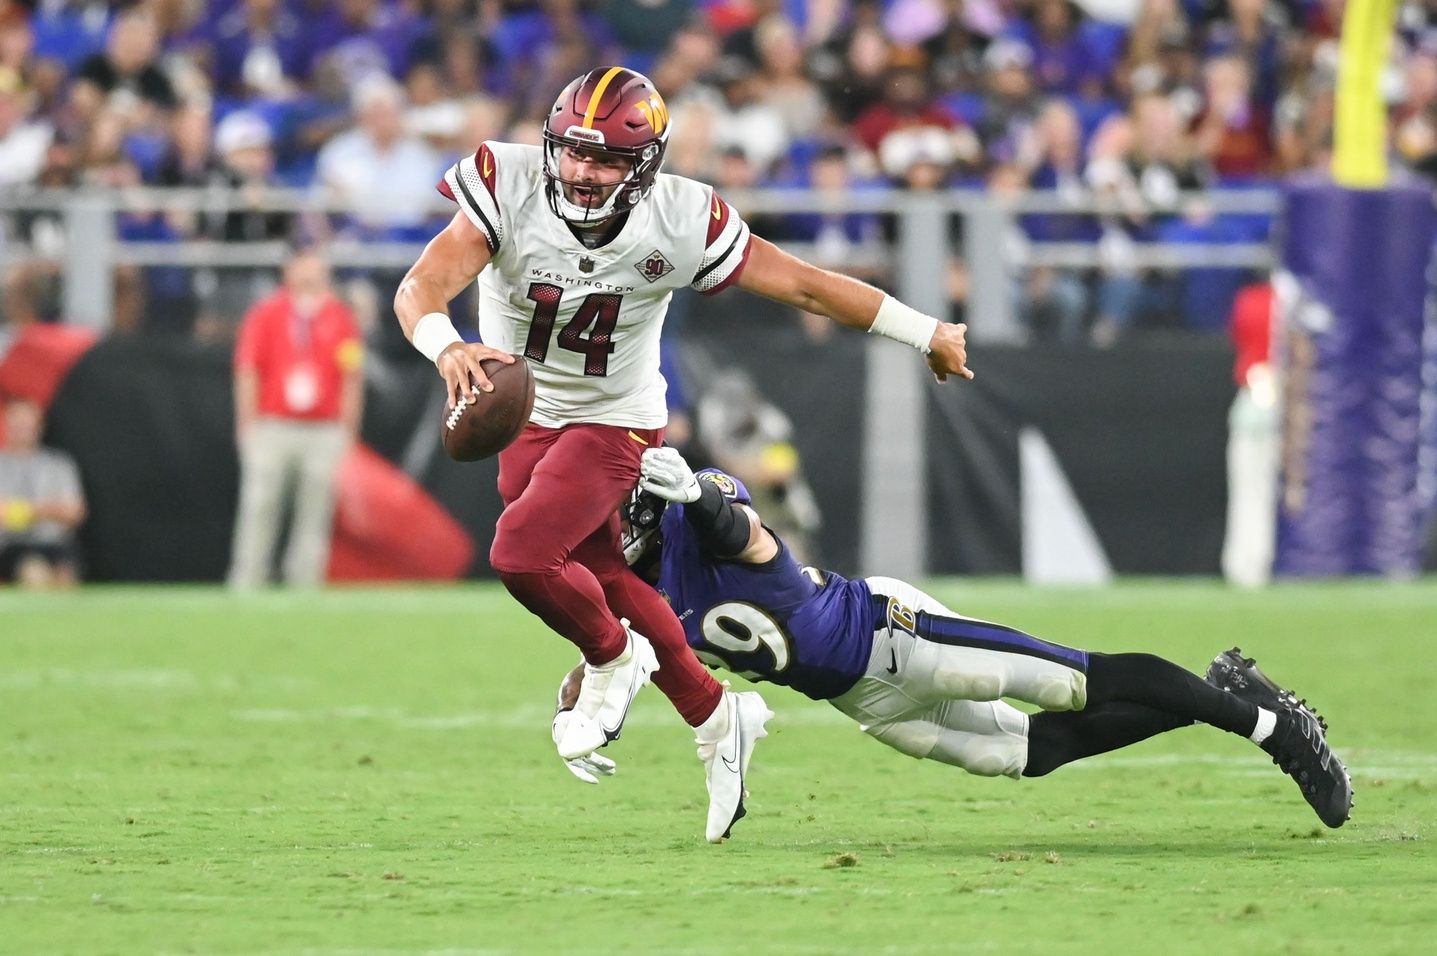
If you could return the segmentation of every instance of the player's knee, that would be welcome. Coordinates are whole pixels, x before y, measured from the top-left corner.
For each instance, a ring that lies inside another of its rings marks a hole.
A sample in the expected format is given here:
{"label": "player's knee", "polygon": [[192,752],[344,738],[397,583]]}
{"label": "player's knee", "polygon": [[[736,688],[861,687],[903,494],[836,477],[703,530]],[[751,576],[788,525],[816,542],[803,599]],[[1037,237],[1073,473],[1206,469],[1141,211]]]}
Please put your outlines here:
{"label": "player's knee", "polygon": [[927,725],[906,723],[864,726],[863,730],[877,740],[900,752],[917,759],[927,758],[937,744],[938,736],[937,730]]}
{"label": "player's knee", "polygon": [[502,577],[506,574],[518,575],[540,573],[553,573],[562,562],[562,555],[549,545],[545,536],[528,533],[521,519],[507,520],[507,510],[499,519],[489,556],[491,565]]}
{"label": "player's knee", "polygon": [[970,756],[965,767],[968,772],[975,775],[988,777],[1007,776],[1016,778],[1022,774],[1022,760],[1007,746],[983,746]]}
{"label": "player's knee", "polygon": [[1022,775],[1026,755],[1024,747],[1020,741],[1004,736],[965,735],[961,741],[947,741],[932,754],[933,758],[958,767],[973,775],[988,777],[1006,776],[1016,778]]}
{"label": "player's knee", "polygon": [[941,698],[977,701],[992,701],[1002,697],[1004,685],[1003,675],[996,671],[973,668],[941,668],[935,672],[933,679],[935,689]]}
{"label": "player's knee", "polygon": [[1042,675],[1036,679],[1032,702],[1046,711],[1073,711],[1085,709],[1087,701],[1087,676],[1080,671],[1068,671],[1060,674]]}

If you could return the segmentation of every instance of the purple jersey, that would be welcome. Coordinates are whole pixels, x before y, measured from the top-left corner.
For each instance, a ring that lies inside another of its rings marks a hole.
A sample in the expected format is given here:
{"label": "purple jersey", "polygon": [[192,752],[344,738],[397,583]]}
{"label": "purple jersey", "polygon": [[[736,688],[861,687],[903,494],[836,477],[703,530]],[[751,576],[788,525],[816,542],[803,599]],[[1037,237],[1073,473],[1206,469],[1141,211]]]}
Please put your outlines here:
{"label": "purple jersey", "polygon": [[[877,606],[865,581],[850,581],[834,573],[802,568],[780,540],[778,554],[766,564],[749,564],[719,559],[702,550],[680,504],[671,504],[662,518],[659,589],[682,622],[688,643],[706,664],[723,667],[747,678],[788,686],[814,699],[827,700],[844,694],[866,672],[875,629],[886,625],[886,606]],[[717,482],[725,491],[742,485]]]}

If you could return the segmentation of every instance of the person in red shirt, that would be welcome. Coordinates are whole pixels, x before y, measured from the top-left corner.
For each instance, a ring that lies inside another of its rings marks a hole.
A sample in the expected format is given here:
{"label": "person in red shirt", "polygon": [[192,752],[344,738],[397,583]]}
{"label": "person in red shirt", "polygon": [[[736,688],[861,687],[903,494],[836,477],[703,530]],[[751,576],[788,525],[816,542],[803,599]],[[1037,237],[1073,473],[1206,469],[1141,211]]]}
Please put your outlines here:
{"label": "person in red shirt", "polygon": [[957,131],[958,124],[952,115],[933,100],[927,76],[917,55],[910,52],[896,58],[887,78],[884,98],[867,109],[854,122],[852,128],[854,135],[871,151],[877,153],[883,140],[893,131],[922,127],[934,127],[947,131]]}
{"label": "person in red shirt", "polygon": [[1274,150],[1271,134],[1271,117],[1267,109],[1253,103],[1250,67],[1245,60],[1235,54],[1211,59],[1205,67],[1205,102],[1202,112],[1193,120],[1191,128],[1199,149],[1207,158],[1217,173],[1224,178],[1246,179],[1264,175],[1273,164]]}
{"label": "person in red shirt", "polygon": [[1232,584],[1247,587],[1263,586],[1270,579],[1275,543],[1279,433],[1279,405],[1276,385],[1269,359],[1276,293],[1270,280],[1242,287],[1235,299],[1231,316],[1230,331],[1236,354],[1234,373],[1239,388],[1229,414],[1228,469],[1228,506],[1222,565],[1225,578]]}
{"label": "person in red shirt", "polygon": [[327,566],[335,496],[335,475],[340,461],[357,434],[362,408],[362,344],[352,311],[332,292],[328,261],[318,249],[303,249],[285,264],[282,288],[253,305],[241,325],[235,355],[235,425],[241,464],[241,487],[229,577],[231,588],[252,589],[267,583],[285,500],[292,490],[293,517],[283,568],[284,582],[294,586],[320,585]]}

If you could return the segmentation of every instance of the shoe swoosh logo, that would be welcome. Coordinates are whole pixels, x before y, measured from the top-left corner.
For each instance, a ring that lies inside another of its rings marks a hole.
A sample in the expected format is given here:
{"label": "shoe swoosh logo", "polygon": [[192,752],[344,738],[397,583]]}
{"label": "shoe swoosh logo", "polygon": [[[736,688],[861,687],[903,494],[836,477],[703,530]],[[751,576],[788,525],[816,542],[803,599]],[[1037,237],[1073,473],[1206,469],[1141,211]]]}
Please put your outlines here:
{"label": "shoe swoosh logo", "polygon": [[607,738],[613,739],[617,736],[621,729],[633,700],[632,695],[627,702],[623,711],[615,724],[612,728],[606,726],[600,721],[600,727]]}

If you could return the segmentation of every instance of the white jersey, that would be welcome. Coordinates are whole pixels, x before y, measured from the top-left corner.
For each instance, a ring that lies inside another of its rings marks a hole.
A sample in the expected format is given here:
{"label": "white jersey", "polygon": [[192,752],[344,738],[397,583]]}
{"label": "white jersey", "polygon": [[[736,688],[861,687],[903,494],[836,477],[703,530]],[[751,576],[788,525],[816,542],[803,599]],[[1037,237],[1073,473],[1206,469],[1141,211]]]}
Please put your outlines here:
{"label": "white jersey", "polygon": [[584,246],[549,206],[544,187],[540,148],[486,141],[475,154],[450,167],[440,187],[486,237],[493,257],[480,276],[479,329],[484,344],[527,357],[537,384],[531,422],[548,428],[583,422],[649,429],[666,425],[665,382],[659,370],[662,326],[673,290],[685,286],[712,294],[736,280],[746,263],[752,238],[745,222],[708,186],[680,176],[659,175],[650,194],[637,204],[615,238],[594,250]]}

